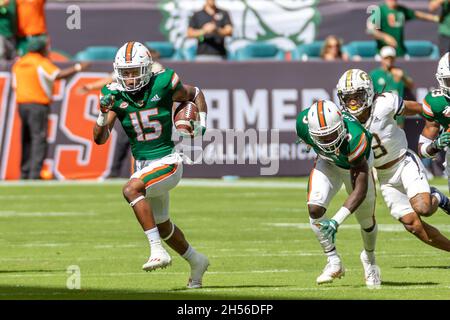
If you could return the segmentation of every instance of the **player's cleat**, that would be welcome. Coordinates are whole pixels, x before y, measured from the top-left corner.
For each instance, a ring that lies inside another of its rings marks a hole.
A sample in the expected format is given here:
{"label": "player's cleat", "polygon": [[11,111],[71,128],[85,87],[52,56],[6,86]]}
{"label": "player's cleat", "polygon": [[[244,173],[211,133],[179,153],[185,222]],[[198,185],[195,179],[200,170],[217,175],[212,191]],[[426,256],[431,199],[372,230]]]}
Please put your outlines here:
{"label": "player's cleat", "polygon": [[171,263],[171,258],[167,251],[162,247],[160,248],[151,250],[151,254],[149,259],[141,268],[145,271],[152,271],[159,268],[164,268],[170,265]]}
{"label": "player's cleat", "polygon": [[440,201],[438,205],[446,214],[450,215],[450,199],[438,189],[432,186],[430,186],[431,193],[432,195],[435,193],[439,195],[440,199]]}
{"label": "player's cleat", "polygon": [[209,265],[209,261],[207,257],[204,255],[200,253],[198,253],[195,259],[191,264],[191,275],[188,281],[187,288],[191,289],[200,288],[202,287],[202,278],[205,272],[206,272]]}
{"label": "player's cleat", "polygon": [[366,285],[368,289],[380,289],[381,287],[381,272],[379,267],[375,264],[371,264],[368,258],[367,257],[365,250],[364,249],[361,253],[360,258],[363,265],[365,275],[365,279]]}
{"label": "player's cleat", "polygon": [[345,270],[340,260],[331,261],[328,258],[328,262],[324,269],[322,273],[316,280],[317,284],[331,283],[334,279],[338,278],[342,278],[345,274]]}

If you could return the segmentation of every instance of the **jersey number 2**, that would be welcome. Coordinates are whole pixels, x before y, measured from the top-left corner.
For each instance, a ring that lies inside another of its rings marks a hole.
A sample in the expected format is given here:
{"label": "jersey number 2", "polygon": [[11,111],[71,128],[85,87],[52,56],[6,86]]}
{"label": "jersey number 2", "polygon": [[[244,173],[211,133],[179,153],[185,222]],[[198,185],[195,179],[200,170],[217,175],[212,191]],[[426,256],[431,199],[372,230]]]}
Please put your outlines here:
{"label": "jersey number 2", "polygon": [[[150,109],[141,111],[137,113],[130,113],[130,118],[137,136],[137,141],[149,141],[154,140],[160,137],[162,130],[162,126],[159,120],[150,120],[150,117],[158,114],[158,108],[152,108]],[[144,129],[153,129],[153,132],[149,133],[144,133]]]}

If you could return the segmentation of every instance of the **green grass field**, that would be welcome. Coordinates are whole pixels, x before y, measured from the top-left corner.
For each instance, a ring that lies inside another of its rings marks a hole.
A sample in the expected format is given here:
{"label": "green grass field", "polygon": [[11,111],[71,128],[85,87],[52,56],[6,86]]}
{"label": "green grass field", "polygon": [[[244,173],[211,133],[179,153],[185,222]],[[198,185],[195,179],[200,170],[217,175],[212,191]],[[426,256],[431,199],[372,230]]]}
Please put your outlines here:
{"label": "green grass field", "polygon": [[[383,285],[381,290],[369,290],[365,287],[359,255],[362,248],[359,229],[354,217],[350,217],[338,232],[337,244],[347,271],[344,278],[327,285],[317,286],[314,281],[327,262],[309,226],[305,202],[306,196],[306,179],[243,179],[235,183],[223,184],[219,180],[201,181],[187,180],[171,192],[171,218],[182,229],[193,246],[210,257],[211,266],[204,278],[204,289],[185,290],[189,271],[188,264],[172,251],[173,263],[169,268],[148,273],[140,270],[149,253],[148,242],[130,208],[121,196],[121,183],[62,184],[0,185],[0,299],[450,299],[450,255],[421,243],[390,216],[379,194],[377,201],[377,217],[379,228],[377,261],[382,271]],[[450,217],[440,211],[426,220],[450,237]],[[81,273],[81,290],[68,290],[66,284],[69,274],[66,269],[72,265],[79,266]],[[341,191],[332,204],[330,211],[338,210],[346,195]],[[442,189],[446,191],[446,180],[434,180]]]}

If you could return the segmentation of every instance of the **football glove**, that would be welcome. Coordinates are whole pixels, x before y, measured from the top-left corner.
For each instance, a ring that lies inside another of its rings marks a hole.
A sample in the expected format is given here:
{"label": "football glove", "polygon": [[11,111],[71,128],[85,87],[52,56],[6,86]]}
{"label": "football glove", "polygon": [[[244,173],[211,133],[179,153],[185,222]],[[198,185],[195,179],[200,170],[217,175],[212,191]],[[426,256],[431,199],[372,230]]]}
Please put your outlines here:
{"label": "football glove", "polygon": [[207,116],[206,112],[200,112],[199,115],[199,121],[191,121],[191,125],[192,125],[194,129],[193,132],[193,137],[197,136],[201,134],[203,136],[206,131],[206,120]]}
{"label": "football glove", "polygon": [[110,94],[108,94],[104,96],[101,96],[100,101],[100,110],[102,113],[106,113],[110,111],[112,108],[114,104],[114,96]]}
{"label": "football glove", "polygon": [[199,135],[201,135],[203,136],[206,130],[206,127],[202,126],[200,122],[201,121],[195,121],[191,120],[191,124],[193,128],[193,137],[195,137]]}
{"label": "football glove", "polygon": [[339,226],[337,222],[333,219],[325,219],[319,223],[320,225],[320,230],[324,237],[329,238],[331,237],[332,242],[334,243],[338,227]]}
{"label": "football glove", "polygon": [[433,142],[433,146],[438,149],[441,150],[450,145],[450,132],[444,132],[435,140]]}

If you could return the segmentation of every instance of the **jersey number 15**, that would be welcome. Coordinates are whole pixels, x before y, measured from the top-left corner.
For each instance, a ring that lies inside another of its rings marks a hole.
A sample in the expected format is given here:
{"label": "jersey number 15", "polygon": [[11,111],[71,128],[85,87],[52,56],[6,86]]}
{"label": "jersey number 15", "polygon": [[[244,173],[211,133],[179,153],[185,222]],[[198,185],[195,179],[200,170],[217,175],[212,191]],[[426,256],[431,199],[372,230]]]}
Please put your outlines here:
{"label": "jersey number 15", "polygon": [[[150,109],[132,113],[129,114],[134,130],[136,133],[137,141],[149,141],[154,140],[160,137],[162,130],[162,126],[159,120],[150,120],[150,117],[154,116],[158,114],[158,108],[152,108]],[[154,129],[149,133],[144,133],[144,129]]]}

